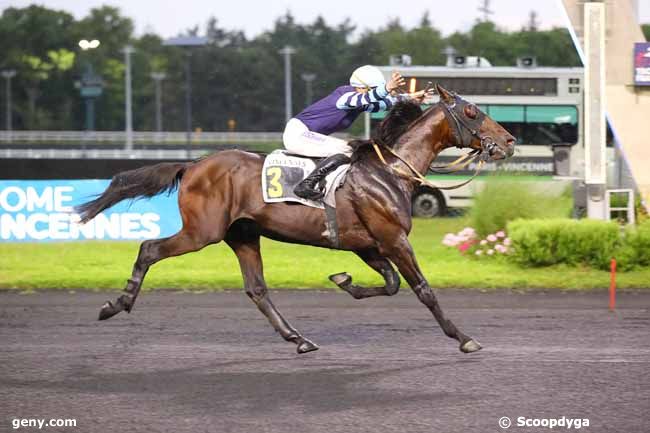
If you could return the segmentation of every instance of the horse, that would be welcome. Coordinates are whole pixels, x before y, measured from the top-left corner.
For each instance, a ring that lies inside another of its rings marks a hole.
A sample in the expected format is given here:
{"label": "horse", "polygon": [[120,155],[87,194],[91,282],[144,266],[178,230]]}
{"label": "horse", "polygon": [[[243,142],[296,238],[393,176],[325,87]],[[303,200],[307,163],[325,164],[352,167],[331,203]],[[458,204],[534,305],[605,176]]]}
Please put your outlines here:
{"label": "horse", "polygon": [[[123,294],[114,302],[108,301],[100,308],[99,320],[107,320],[122,311],[131,312],[147,272],[152,265],[166,258],[186,254],[223,241],[234,251],[240,266],[246,293],[284,340],[295,344],[299,354],[317,350],[318,346],[304,336],[285,319],[272,302],[264,277],[260,245],[260,236],[284,242],[351,251],[383,277],[385,285],[380,287],[362,287],[352,283],[352,277],[344,272],[329,276],[331,281],[356,299],[394,295],[399,291],[401,274],[419,299],[430,311],[446,336],[458,341],[461,352],[470,353],[483,348],[477,341],[463,333],[444,314],[430,285],[421,271],[408,238],[412,225],[410,210],[412,194],[419,178],[405,175],[407,171],[425,172],[441,151],[452,146],[467,148],[489,160],[504,159],[514,153],[515,138],[475,106],[454,93],[435,85],[441,100],[423,112],[412,104],[397,104],[380,125],[375,139],[357,147],[344,184],[335,192],[339,236],[337,245],[333,245],[326,229],[326,215],[322,209],[287,203],[264,203],[260,184],[265,155],[239,150],[224,150],[195,161],[157,164],[115,174],[107,189],[95,199],[78,207],[81,223],[88,222],[104,210],[123,200],[150,197],[177,189],[182,228],[171,237],[143,241]],[[380,148],[390,150],[384,157]]]}

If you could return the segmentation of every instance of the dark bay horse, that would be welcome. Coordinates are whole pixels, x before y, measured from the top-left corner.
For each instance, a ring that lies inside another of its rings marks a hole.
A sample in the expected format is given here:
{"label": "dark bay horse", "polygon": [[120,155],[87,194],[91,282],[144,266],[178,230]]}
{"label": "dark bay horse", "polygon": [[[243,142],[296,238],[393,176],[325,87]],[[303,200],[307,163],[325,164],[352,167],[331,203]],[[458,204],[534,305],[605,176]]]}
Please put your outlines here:
{"label": "dark bay horse", "polygon": [[[260,236],[286,242],[331,248],[330,239],[326,231],[326,216],[322,209],[286,203],[265,203],[262,196],[261,179],[264,155],[236,150],[220,151],[199,161],[179,163],[163,163],[117,174],[107,189],[96,199],[79,207],[81,222],[87,222],[104,210],[125,199],[153,196],[177,187],[182,229],[172,237],[143,241],[125,292],[113,303],[108,301],[101,309],[99,319],[105,320],[124,310],[131,311],[149,267],[162,259],[199,250],[208,245],[224,241],[232,248],[239,261],[247,294],[285,340],[296,343],[298,354],[315,350],[319,347],[300,334],[280,313],[271,301],[264,278],[260,247]],[[393,263],[423,304],[429,309],[446,335],[459,341],[461,351],[468,353],[480,350],[480,344],[460,331],[444,314],[429,284],[420,270],[408,237],[411,227],[411,197],[416,181],[398,174],[408,170],[406,162],[423,174],[442,149],[453,146],[475,149],[492,159],[502,159],[513,154],[515,140],[508,132],[473,105],[436,85],[441,100],[423,113],[416,107],[416,115],[404,122],[398,110],[393,110],[380,126],[379,136],[397,156],[387,153],[385,165],[370,146],[360,147],[349,170],[345,184],[336,191],[336,212],[339,228],[339,249],[352,251],[386,280],[383,287],[362,287],[352,284],[352,278],[344,272],[329,278],[356,299],[397,294],[400,282]],[[401,111],[414,111],[408,104]]]}

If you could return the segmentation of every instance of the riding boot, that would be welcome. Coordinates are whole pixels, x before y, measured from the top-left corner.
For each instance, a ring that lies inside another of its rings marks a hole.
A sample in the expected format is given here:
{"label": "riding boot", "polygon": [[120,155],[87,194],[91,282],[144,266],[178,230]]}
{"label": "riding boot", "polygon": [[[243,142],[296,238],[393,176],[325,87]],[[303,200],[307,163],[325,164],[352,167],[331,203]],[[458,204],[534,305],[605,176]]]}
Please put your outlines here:
{"label": "riding boot", "polygon": [[351,159],[346,154],[334,154],[320,161],[312,172],[293,189],[295,195],[301,198],[312,200],[318,200],[324,197],[325,188],[322,184],[326,176],[340,166],[344,164],[350,163]]}

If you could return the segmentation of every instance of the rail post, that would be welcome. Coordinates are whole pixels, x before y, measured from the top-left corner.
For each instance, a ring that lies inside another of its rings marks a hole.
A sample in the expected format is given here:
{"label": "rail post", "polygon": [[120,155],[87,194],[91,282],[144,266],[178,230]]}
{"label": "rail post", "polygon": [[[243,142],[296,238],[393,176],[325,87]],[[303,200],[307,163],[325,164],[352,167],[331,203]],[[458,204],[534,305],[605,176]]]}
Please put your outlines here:
{"label": "rail post", "polygon": [[610,275],[609,298],[609,310],[614,312],[616,301],[616,271],[617,263],[615,258],[612,258],[610,264]]}

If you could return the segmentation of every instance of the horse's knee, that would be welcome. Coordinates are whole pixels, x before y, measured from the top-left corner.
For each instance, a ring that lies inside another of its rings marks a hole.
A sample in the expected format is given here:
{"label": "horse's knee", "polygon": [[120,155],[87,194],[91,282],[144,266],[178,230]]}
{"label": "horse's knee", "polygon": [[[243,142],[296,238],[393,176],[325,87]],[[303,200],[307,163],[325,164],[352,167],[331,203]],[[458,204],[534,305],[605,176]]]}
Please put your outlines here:
{"label": "horse's knee", "polygon": [[437,300],[432,290],[426,281],[424,281],[412,289],[414,290],[419,300],[424,304],[429,307],[433,307],[437,304]]}
{"label": "horse's knee", "polygon": [[246,287],[245,290],[246,294],[255,302],[257,302],[267,295],[268,291],[266,287],[262,286],[255,286],[251,287]]}

